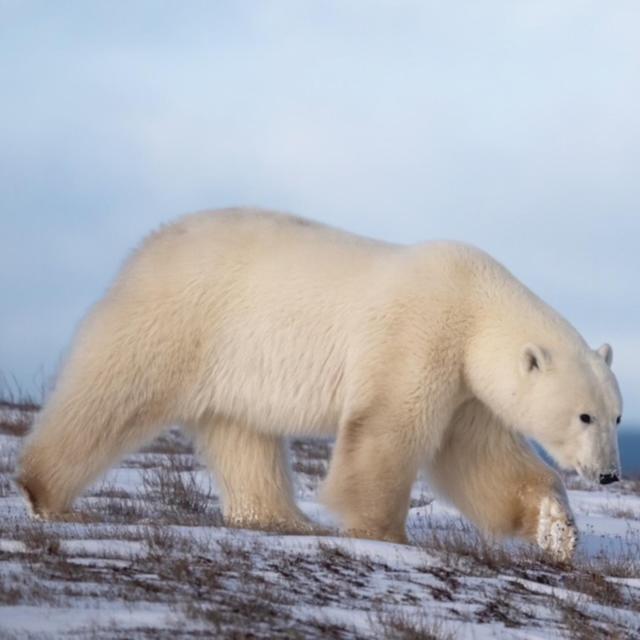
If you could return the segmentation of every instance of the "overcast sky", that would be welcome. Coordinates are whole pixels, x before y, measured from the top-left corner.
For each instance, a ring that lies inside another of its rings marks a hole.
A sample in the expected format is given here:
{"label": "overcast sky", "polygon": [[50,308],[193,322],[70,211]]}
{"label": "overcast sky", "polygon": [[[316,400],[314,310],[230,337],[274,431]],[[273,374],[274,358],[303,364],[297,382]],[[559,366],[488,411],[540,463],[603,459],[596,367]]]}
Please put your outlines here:
{"label": "overcast sky", "polygon": [[410,243],[432,238],[457,238],[485,248],[567,317],[595,347],[607,339],[614,346],[614,365],[625,395],[627,424],[640,421],[640,143],[640,1],[552,1],[529,2],[321,1],[39,2],[0,0],[0,369],[29,389],[54,372],[82,314],[100,296],[129,250],[151,229],[183,212],[239,204],[281,208],[379,238]]}

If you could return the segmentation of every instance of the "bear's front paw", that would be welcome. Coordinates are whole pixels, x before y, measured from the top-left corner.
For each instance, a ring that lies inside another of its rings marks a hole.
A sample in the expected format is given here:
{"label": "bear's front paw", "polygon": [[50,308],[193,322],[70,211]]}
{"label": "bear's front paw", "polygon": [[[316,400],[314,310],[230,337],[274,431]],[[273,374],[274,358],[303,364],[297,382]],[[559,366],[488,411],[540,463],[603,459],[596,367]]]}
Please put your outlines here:
{"label": "bear's front paw", "polygon": [[572,559],[576,547],[578,535],[574,519],[568,507],[555,497],[544,497],[540,505],[538,524],[536,535],[536,541],[540,548],[558,561],[566,562]]}

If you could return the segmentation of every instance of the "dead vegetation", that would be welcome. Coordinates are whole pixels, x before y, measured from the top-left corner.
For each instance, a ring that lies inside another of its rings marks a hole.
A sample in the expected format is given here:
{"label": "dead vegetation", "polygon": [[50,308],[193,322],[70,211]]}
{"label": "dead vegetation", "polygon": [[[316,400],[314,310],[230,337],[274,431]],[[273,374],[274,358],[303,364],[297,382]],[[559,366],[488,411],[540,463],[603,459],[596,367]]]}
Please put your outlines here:
{"label": "dead vegetation", "polygon": [[453,632],[447,629],[442,621],[429,617],[425,611],[411,612],[381,607],[372,617],[372,626],[379,631],[379,637],[388,640],[455,640],[456,636]]}
{"label": "dead vegetation", "polygon": [[142,448],[140,454],[158,454],[164,456],[190,456],[194,454],[193,446],[191,442],[186,438],[182,432],[176,429],[171,429],[166,432]]}
{"label": "dead vegetation", "polygon": [[[640,536],[634,524],[618,552],[579,556],[571,565],[556,565],[528,546],[490,541],[461,519],[433,517],[434,498],[422,485],[413,495],[410,533],[415,542],[410,561],[403,546],[384,559],[353,540],[307,536],[288,536],[225,529],[215,488],[183,435],[174,430],[124,461],[120,468],[78,501],[76,512],[56,523],[26,519],[12,482],[20,429],[2,432],[0,458],[0,607],[45,606],[52,610],[69,608],[83,616],[74,628],[80,637],[95,638],[322,638],[385,638],[446,640],[465,636],[476,625],[498,625],[503,631],[536,628],[570,638],[631,637],[640,632],[640,591],[629,578],[640,577]],[[302,496],[311,497],[325,475],[332,445],[326,440],[297,440],[291,442],[293,472]],[[121,625],[133,612],[159,611],[139,625]],[[0,620],[1,637],[52,637],[46,633],[5,631]],[[113,606],[115,618],[90,619],[90,612]],[[27,417],[14,416],[16,423],[30,424],[34,412],[26,408]],[[540,608],[548,612],[548,618],[539,619]]]}
{"label": "dead vegetation", "polygon": [[412,533],[418,544],[427,551],[441,555],[449,567],[471,572],[475,575],[496,575],[516,565],[531,567],[544,565],[550,561],[534,548],[516,543],[506,546],[501,542],[489,538],[483,535],[470,523],[460,518],[449,520],[446,524],[435,522],[428,518],[414,520]]}
{"label": "dead vegetation", "polygon": [[626,640],[630,638],[629,631],[617,617],[598,619],[588,610],[589,600],[583,596],[568,595],[564,597],[554,596],[554,606],[560,617],[567,636],[573,640],[593,640],[597,638],[607,638],[607,640]]}
{"label": "dead vegetation", "polygon": [[17,437],[22,437],[26,435],[32,426],[35,415],[39,411],[41,404],[41,398],[44,397],[44,388],[40,394],[40,401],[33,396],[23,391],[17,381],[9,379],[0,372],[0,434]]}
{"label": "dead vegetation", "polygon": [[615,518],[627,520],[640,520],[640,510],[629,508],[631,507],[622,507],[618,505],[606,505],[602,507],[601,512],[604,514]]}
{"label": "dead vegetation", "polygon": [[598,553],[592,556],[580,555],[574,560],[574,567],[588,573],[595,573],[616,578],[636,578],[640,577],[640,539],[637,532],[629,535],[629,539],[625,545],[616,549],[611,549],[604,553]]}
{"label": "dead vegetation", "polygon": [[198,482],[197,471],[192,457],[181,455],[165,456],[158,466],[144,469],[142,475],[143,493],[139,499],[147,501],[154,505],[156,514],[163,522],[171,524],[184,524],[206,526],[222,526],[221,510],[217,507],[218,499],[213,492],[209,478],[204,482]]}
{"label": "dead vegetation", "polygon": [[21,438],[25,436],[31,428],[38,408],[34,406],[34,408],[25,409],[25,406],[12,403],[0,402],[0,434]]}
{"label": "dead vegetation", "polygon": [[[535,617],[523,602],[541,600],[538,584],[551,591],[551,609],[559,613],[562,624],[571,638],[629,638],[629,625],[620,619],[618,611],[640,612],[640,600],[638,591],[619,579],[640,578],[640,530],[630,529],[625,543],[616,550],[594,554],[579,553],[572,563],[562,564],[554,562],[531,546],[512,542],[506,545],[486,538],[465,521],[453,519],[446,523],[418,520],[414,533],[425,550],[442,558],[446,567],[451,571],[451,582],[444,581],[444,591],[431,594],[437,599],[454,601],[458,582],[455,576],[465,575],[488,579],[509,579],[498,589],[482,587],[483,603],[476,613],[476,620],[482,623],[499,621],[506,628],[519,628],[535,625]],[[640,620],[637,616],[633,630],[640,632]],[[599,608],[599,613],[594,616],[593,605]],[[557,596],[556,592],[569,593],[564,597]]]}

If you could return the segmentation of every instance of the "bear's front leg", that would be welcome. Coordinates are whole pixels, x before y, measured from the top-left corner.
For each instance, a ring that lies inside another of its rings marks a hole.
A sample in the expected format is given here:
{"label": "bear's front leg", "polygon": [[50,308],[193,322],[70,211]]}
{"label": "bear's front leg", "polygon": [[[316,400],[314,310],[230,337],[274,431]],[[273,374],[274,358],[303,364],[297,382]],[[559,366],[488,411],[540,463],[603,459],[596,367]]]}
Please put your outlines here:
{"label": "bear's front leg", "polygon": [[340,429],[329,471],[322,493],[322,499],[328,507],[338,513],[348,534],[352,536],[406,543],[405,522],[409,506],[411,488],[417,473],[418,465],[415,448],[407,440],[407,434],[396,421],[377,416],[355,418],[344,423]]}
{"label": "bear's front leg", "polygon": [[577,531],[562,481],[558,474],[541,460],[524,438],[507,427],[481,403],[474,399],[461,406],[454,414],[439,452],[429,463],[427,469],[433,488],[443,495],[482,530],[494,535],[520,537],[538,546],[555,559],[565,562],[571,559],[577,543]]}

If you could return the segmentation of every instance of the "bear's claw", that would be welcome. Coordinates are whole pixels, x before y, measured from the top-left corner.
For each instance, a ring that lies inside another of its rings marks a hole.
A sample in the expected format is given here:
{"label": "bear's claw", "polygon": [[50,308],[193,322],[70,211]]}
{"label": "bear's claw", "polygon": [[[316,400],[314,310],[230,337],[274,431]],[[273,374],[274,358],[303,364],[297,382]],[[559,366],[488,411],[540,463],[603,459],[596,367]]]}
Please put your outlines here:
{"label": "bear's claw", "polygon": [[578,535],[573,517],[569,509],[556,498],[544,497],[540,505],[538,525],[536,535],[536,542],[541,549],[552,556],[557,560],[564,562],[571,560],[575,551]]}

